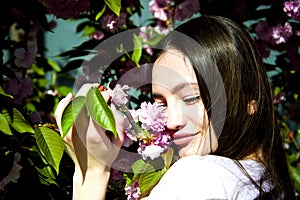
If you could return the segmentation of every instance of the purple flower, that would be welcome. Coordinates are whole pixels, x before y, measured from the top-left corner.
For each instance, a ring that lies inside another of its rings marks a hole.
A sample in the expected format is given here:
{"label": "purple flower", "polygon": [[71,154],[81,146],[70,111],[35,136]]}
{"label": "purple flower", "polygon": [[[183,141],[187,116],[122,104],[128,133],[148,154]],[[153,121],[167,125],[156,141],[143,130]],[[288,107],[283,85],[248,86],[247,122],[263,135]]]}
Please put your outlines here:
{"label": "purple flower", "polygon": [[20,48],[16,49],[14,54],[16,57],[15,62],[16,66],[21,67],[28,68],[32,66],[32,64],[36,63],[35,58],[40,56],[37,52],[37,46],[36,42],[30,41],[27,44],[27,50],[23,49],[25,48]]}
{"label": "purple flower", "polygon": [[158,132],[154,134],[152,135],[154,135],[153,140],[153,144],[159,146],[165,150],[168,148],[169,144],[171,141],[171,137],[170,133],[164,132]]}
{"label": "purple flower", "polygon": [[128,120],[125,120],[124,124],[125,130],[124,132],[125,134],[123,146],[128,147],[135,141],[137,141],[136,134],[132,128],[132,126],[129,122]]}
{"label": "purple flower", "polygon": [[33,85],[34,87],[33,81],[29,78],[27,78],[23,79],[21,73],[16,73],[18,79],[14,79],[10,80],[6,83],[3,86],[3,90],[4,88],[5,92],[14,96],[14,103],[19,105],[20,104],[21,104],[23,99],[33,94]]}
{"label": "purple flower", "polygon": [[187,0],[180,4],[175,7],[174,15],[174,19],[177,20],[184,20],[191,17],[194,14],[200,11],[199,1],[197,0]]}
{"label": "purple flower", "polygon": [[172,26],[171,29],[166,22],[162,21],[158,21],[156,26],[154,28],[155,32],[157,32],[157,33],[162,35],[166,35],[172,30]]}
{"label": "purple flower", "polygon": [[165,107],[160,106],[159,104],[155,102],[156,103],[151,104],[150,102],[148,103],[144,102],[141,104],[141,108],[137,110],[137,113],[139,121],[142,123],[142,128],[143,128],[150,131],[151,130],[155,132],[163,131],[165,128],[166,124],[167,114],[165,111]]}
{"label": "purple flower", "polygon": [[119,85],[118,83],[113,90],[108,90],[109,93],[112,98],[112,102],[116,105],[121,104],[126,104],[128,102],[127,95],[124,91],[131,88],[127,85],[125,85],[121,87],[120,83]]}
{"label": "purple flower", "polygon": [[269,42],[273,44],[277,44],[286,43],[288,38],[293,34],[291,25],[290,25],[287,21],[283,27],[280,23],[276,26],[270,27],[267,23],[266,21],[260,21],[256,27],[255,30],[258,36],[262,41]]}
{"label": "purple flower", "polygon": [[260,40],[267,42],[271,41],[270,40],[269,30],[270,28],[266,21],[262,20],[260,21],[259,21],[255,28],[255,31]]}
{"label": "purple flower", "polygon": [[290,25],[287,21],[283,27],[281,24],[280,24],[276,26],[271,28],[271,33],[272,42],[276,44],[286,43],[288,38],[293,34],[291,25]]}
{"label": "purple flower", "polygon": [[125,188],[125,195],[127,196],[127,200],[137,200],[139,199],[141,194],[138,182],[136,179],[131,185]]}
{"label": "purple flower", "polygon": [[122,29],[125,24],[126,24],[126,20],[127,14],[125,12],[121,12],[119,17],[113,13],[111,13],[107,14],[102,17],[101,16],[100,22],[103,29],[112,33],[116,33],[117,32],[121,29]]}
{"label": "purple flower", "polygon": [[151,0],[149,4],[149,9],[152,15],[156,18],[163,21],[167,21],[168,17],[169,19],[171,15],[171,10],[167,8],[170,6],[171,1],[169,0]]}
{"label": "purple flower", "polygon": [[100,40],[104,37],[104,33],[103,32],[98,30],[99,31],[97,31],[89,36],[91,39]]}
{"label": "purple flower", "polygon": [[300,20],[300,0],[293,0],[289,1],[285,1],[284,3],[284,7],[283,9],[286,14],[293,19],[298,20]]}
{"label": "purple flower", "polygon": [[34,112],[32,113],[31,113],[29,117],[32,124],[33,123],[42,123],[42,121],[41,114],[38,112]]}

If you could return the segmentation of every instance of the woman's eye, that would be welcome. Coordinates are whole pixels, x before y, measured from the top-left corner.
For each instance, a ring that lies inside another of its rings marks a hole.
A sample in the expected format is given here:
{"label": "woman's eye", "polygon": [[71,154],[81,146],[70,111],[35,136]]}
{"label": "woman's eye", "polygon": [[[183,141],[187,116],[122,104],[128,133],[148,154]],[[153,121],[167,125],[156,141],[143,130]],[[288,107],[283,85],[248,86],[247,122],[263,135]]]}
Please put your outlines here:
{"label": "woman's eye", "polygon": [[201,98],[200,96],[196,96],[194,97],[183,99],[183,103],[184,102],[188,104],[193,104],[198,102]]}
{"label": "woman's eye", "polygon": [[160,102],[156,101],[156,104],[158,104],[158,106],[166,107],[168,105],[164,102]]}

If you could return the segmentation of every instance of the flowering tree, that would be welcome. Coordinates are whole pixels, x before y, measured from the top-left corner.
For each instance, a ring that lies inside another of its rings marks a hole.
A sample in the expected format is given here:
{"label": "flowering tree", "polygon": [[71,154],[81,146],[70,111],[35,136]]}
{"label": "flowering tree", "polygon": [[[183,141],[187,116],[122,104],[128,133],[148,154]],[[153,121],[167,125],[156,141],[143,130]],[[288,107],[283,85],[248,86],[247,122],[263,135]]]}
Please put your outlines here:
{"label": "flowering tree", "polygon": [[[136,81],[138,76],[124,76],[133,69],[146,69],[143,64],[150,62],[153,51],[152,47],[166,34],[183,21],[200,14],[220,15],[230,18],[245,26],[253,37],[264,59],[273,90],[277,117],[285,144],[292,178],[296,190],[300,192],[300,148],[300,116],[299,87],[300,59],[299,54],[300,38],[300,0],[266,0],[262,1],[240,0],[223,1],[219,0],[150,0],[147,8],[143,8],[140,1],[120,0],[60,1],[54,0],[12,0],[0,6],[1,24],[0,41],[1,53],[0,100],[0,197],[17,199],[19,194],[24,198],[38,198],[71,199],[72,190],[71,185],[73,169],[72,161],[64,151],[64,145],[56,125],[53,114],[59,100],[86,82],[97,82],[104,84],[127,77],[125,82]],[[66,20],[81,20],[76,30],[86,39],[83,43],[58,55],[59,61],[46,56],[47,47],[44,42],[44,34],[55,30],[55,21],[48,21],[46,16],[50,15]],[[112,174],[106,198],[123,199],[127,196],[133,199],[138,197],[141,191],[137,189],[138,183],[132,175],[115,169]],[[144,130],[154,124],[148,124],[149,112],[144,119],[145,110],[155,105],[144,103],[139,107],[142,102],[150,102],[149,87],[141,86],[139,94],[131,96],[129,109],[140,108],[139,118]],[[132,15],[141,16],[143,9],[148,9],[153,17],[145,22],[145,26],[139,28],[132,20]],[[127,151],[138,151],[146,158],[153,149],[142,145],[136,147],[136,142],[128,142]],[[111,43],[108,49],[98,47],[116,37],[131,31],[129,41]],[[128,167],[127,160],[118,159],[116,165]],[[146,162],[139,162],[132,166],[135,171]],[[160,140],[152,140],[153,144],[160,144]],[[92,55],[92,59],[86,60],[87,55]],[[127,183],[123,179],[127,175]],[[84,101],[79,98],[78,103]],[[128,137],[132,133],[128,130]],[[74,71],[79,72],[74,76]],[[112,54],[115,59],[111,60]]]}

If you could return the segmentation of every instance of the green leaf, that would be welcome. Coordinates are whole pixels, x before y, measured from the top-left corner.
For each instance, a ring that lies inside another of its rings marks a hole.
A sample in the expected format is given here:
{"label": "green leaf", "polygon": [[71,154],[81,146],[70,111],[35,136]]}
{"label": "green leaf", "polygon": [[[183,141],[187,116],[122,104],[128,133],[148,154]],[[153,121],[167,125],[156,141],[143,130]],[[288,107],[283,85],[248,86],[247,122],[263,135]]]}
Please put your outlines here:
{"label": "green leaf", "polygon": [[59,173],[59,166],[64,150],[64,143],[62,139],[57,132],[49,128],[45,127],[37,127],[35,131],[35,136],[37,144],[40,150],[45,156],[46,159],[51,166],[56,170],[57,174]]}
{"label": "green leaf", "polygon": [[290,165],[289,166],[290,173],[292,181],[294,186],[297,191],[300,191],[300,164],[298,164],[297,167],[294,167]]}
{"label": "green leaf", "polygon": [[7,96],[5,97],[13,98],[13,96],[9,94],[6,93],[0,85],[0,95]]}
{"label": "green leaf", "polygon": [[34,131],[30,124],[25,119],[23,116],[17,109],[13,108],[11,112],[8,112],[5,108],[2,112],[3,117],[7,120],[7,121],[14,129],[20,133],[26,133],[24,132],[34,133]]}
{"label": "green leaf", "polygon": [[53,68],[56,72],[60,72],[61,70],[60,66],[59,65],[56,61],[49,59],[47,59],[48,64],[52,67],[52,70]]}
{"label": "green leaf", "polygon": [[107,6],[118,16],[120,16],[121,4],[121,0],[104,0]]}
{"label": "green leaf", "polygon": [[138,67],[139,66],[139,62],[142,54],[142,38],[138,36],[135,33],[134,36],[134,50],[131,58],[135,63]]}
{"label": "green leaf", "polygon": [[69,93],[71,92],[72,94],[73,90],[73,89],[67,86],[58,86],[56,89],[61,96],[65,96]]}
{"label": "green leaf", "polygon": [[92,26],[86,25],[84,28],[83,32],[83,36],[88,36],[96,32],[96,28]]}
{"label": "green leaf", "polygon": [[166,153],[161,155],[161,156],[164,160],[166,169],[169,169],[171,165],[173,158],[173,150],[172,148],[168,148],[167,152]]}
{"label": "green leaf", "polygon": [[86,97],[86,106],[89,114],[95,122],[96,122],[105,129],[110,131],[113,132],[114,136],[117,137],[116,125],[115,122],[112,111],[104,99],[99,89],[94,87],[89,90]]}
{"label": "green leaf", "polygon": [[142,173],[139,179],[139,183],[140,189],[142,195],[145,193],[149,192],[159,181],[165,172],[167,170],[163,169],[155,171],[154,170],[153,166],[152,166],[149,164],[145,166],[147,170],[147,172],[146,173]]}
{"label": "green leaf", "polygon": [[62,131],[62,137],[65,137],[68,132],[73,125],[75,121],[80,113],[85,103],[85,97],[81,96],[77,96],[79,97],[76,97],[68,104],[63,113],[61,121]]}
{"label": "green leaf", "polygon": [[106,4],[105,4],[100,12],[96,15],[95,19],[96,21],[99,20],[100,17],[102,16],[106,9]]}
{"label": "green leaf", "polygon": [[0,129],[4,134],[9,135],[13,135],[10,129],[8,121],[6,120],[4,116],[0,113]]}
{"label": "green leaf", "polygon": [[34,63],[31,67],[32,70],[36,73],[41,76],[45,76],[45,72],[43,68],[40,68],[35,64]]}
{"label": "green leaf", "polygon": [[131,168],[133,172],[133,176],[130,180],[129,176],[126,180],[126,186],[124,187],[127,187],[132,184],[133,181],[137,179],[144,170],[146,164],[144,160],[142,159],[140,159],[136,161],[132,164]]}

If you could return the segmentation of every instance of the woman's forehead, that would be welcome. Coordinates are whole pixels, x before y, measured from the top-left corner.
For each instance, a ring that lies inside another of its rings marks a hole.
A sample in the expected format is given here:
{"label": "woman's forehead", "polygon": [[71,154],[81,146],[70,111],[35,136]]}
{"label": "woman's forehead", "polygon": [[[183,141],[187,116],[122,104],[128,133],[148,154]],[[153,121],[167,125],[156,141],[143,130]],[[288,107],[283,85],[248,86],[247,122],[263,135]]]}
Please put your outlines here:
{"label": "woman's forehead", "polygon": [[158,58],[154,64],[154,65],[152,73],[152,80],[154,84],[160,84],[168,82],[169,84],[173,83],[173,85],[176,85],[180,83],[184,83],[186,82],[193,83],[197,83],[197,79],[195,73],[191,64],[188,58],[183,54],[180,51],[173,49],[165,51],[159,58]]}

